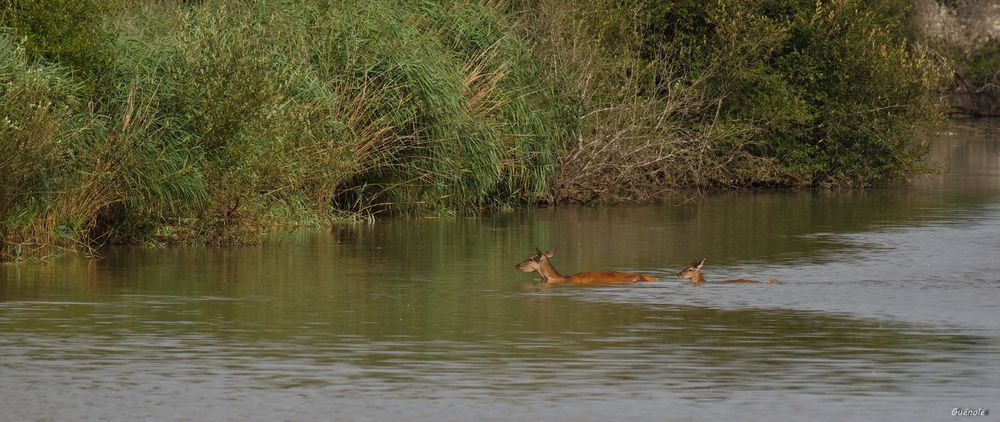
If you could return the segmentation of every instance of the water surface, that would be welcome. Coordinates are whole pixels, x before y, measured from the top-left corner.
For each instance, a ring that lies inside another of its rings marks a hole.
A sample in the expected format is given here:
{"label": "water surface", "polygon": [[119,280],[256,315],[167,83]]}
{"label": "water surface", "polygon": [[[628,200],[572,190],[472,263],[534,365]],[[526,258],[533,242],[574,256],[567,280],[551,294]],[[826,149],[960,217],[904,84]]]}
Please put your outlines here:
{"label": "water surface", "polygon": [[[298,232],[266,245],[237,248],[180,247],[107,249],[102,260],[64,259],[45,265],[0,265],[0,408],[3,420],[457,420],[541,420],[564,421],[642,420],[947,420],[953,408],[1000,408],[1000,167],[1000,137],[958,128],[933,137],[932,157],[948,172],[920,178],[910,185],[871,191],[722,194],[681,205],[535,209],[474,218],[392,219],[329,231]],[[561,247],[552,262],[564,273],[605,269],[642,272],[660,278],[661,282],[621,286],[540,288],[536,274],[516,273],[512,266],[539,248]],[[708,256],[705,286],[692,286],[672,276],[690,261]],[[779,285],[723,285],[710,281],[738,277],[783,280]]]}

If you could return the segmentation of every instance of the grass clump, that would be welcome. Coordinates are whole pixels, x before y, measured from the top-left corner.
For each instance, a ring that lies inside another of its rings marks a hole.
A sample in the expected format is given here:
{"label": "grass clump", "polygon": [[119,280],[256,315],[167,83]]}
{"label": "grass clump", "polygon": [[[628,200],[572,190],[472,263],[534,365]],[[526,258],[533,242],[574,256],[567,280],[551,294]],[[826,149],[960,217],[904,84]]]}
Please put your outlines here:
{"label": "grass clump", "polygon": [[5,111],[0,127],[0,150],[5,151],[0,158],[0,258],[9,259],[21,254],[22,244],[34,230],[47,231],[36,227],[36,220],[42,220],[48,203],[54,200],[59,185],[55,175],[60,174],[59,146],[73,138],[82,123],[76,119],[80,101],[76,96],[77,87],[65,72],[54,66],[29,66],[24,48],[5,34],[0,34],[0,106]]}
{"label": "grass clump", "polygon": [[370,2],[349,7],[317,2],[295,3],[297,7],[273,2],[231,3],[219,0],[184,9],[147,8],[144,19],[160,20],[165,13],[179,25],[146,35],[147,40],[128,46],[166,46],[159,52],[141,50],[123,53],[149,56],[136,60],[159,86],[160,105],[204,153],[204,172],[220,183],[210,188],[213,205],[207,218],[224,221],[243,212],[253,220],[277,204],[298,203],[321,215],[332,209],[373,212],[385,209],[443,213],[515,203],[543,191],[551,170],[552,138],[556,124],[535,102],[545,102],[544,94],[528,84],[535,81],[526,48],[497,12],[483,6],[428,4],[401,7],[387,2]]}
{"label": "grass clump", "polygon": [[135,230],[134,225],[154,220],[164,212],[200,198],[199,176],[176,139],[160,129],[157,115],[132,91],[128,91],[108,108],[111,114],[100,114],[85,105],[80,95],[80,87],[66,70],[57,66],[32,64],[28,59],[24,48],[5,35],[0,35],[0,105],[7,112],[0,131],[0,149],[14,152],[0,157],[0,232],[3,236],[0,246],[0,256],[7,259],[50,253],[54,249],[84,249],[105,239],[120,236],[121,229],[128,228],[124,237]]}
{"label": "grass clump", "polygon": [[[164,241],[177,238],[226,243],[248,241],[275,226],[329,221],[349,213],[369,214],[386,211],[445,214],[520,204],[543,195],[554,171],[556,141],[561,132],[550,93],[537,84],[539,71],[523,39],[503,14],[485,5],[449,3],[399,4],[381,0],[350,6],[319,1],[289,2],[216,0],[192,3],[119,2],[99,25],[113,35],[100,42],[112,60],[102,66],[102,90],[83,90],[65,68],[40,64],[45,57],[30,57],[22,43],[16,71],[30,75],[37,67],[53,74],[36,94],[44,96],[52,86],[67,86],[65,105],[40,117],[50,137],[19,131],[10,141],[32,144],[7,164],[22,171],[16,183],[35,187],[4,190],[4,216],[17,215],[19,223],[3,229],[10,244],[51,244],[51,233],[65,233],[77,243]],[[27,192],[52,192],[39,200],[34,213],[15,211],[28,205]],[[11,97],[6,104],[23,104],[25,99]]]}

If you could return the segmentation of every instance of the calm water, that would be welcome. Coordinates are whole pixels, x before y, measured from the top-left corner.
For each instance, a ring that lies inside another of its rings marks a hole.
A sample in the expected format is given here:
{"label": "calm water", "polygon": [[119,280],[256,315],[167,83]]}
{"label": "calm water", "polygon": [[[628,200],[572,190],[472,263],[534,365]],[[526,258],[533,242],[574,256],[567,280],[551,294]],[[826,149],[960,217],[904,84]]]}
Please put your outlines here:
{"label": "calm water", "polygon": [[[195,247],[109,249],[102,260],[65,259],[46,265],[0,265],[0,420],[346,420],[498,420],[598,421],[609,420],[951,420],[953,408],[994,408],[987,421],[1000,416],[1000,137],[957,130],[935,137],[932,157],[950,169],[946,174],[921,178],[913,186],[864,192],[729,194],[705,198],[687,205],[527,210],[477,218],[390,220],[327,232],[298,233],[265,246],[223,249]],[[611,287],[538,289],[537,275],[514,272],[513,265],[539,247],[561,246],[553,264],[565,273],[603,269],[643,272],[663,279],[657,283]],[[705,256],[708,281],[739,277],[783,280],[780,285],[688,285],[672,276],[689,262]]]}

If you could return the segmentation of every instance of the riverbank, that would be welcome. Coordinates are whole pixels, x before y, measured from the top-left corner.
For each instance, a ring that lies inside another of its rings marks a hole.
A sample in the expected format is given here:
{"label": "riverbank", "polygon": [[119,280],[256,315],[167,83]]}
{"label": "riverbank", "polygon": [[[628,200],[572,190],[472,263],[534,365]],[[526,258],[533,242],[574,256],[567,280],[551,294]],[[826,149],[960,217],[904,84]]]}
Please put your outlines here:
{"label": "riverbank", "polygon": [[0,130],[0,148],[14,152],[0,160],[0,259],[18,259],[65,251],[86,251],[95,244],[176,242],[227,243],[251,242],[275,227],[325,224],[383,213],[446,215],[542,203],[602,203],[653,198],[667,191],[696,188],[872,186],[921,170],[923,149],[911,140],[918,126],[944,114],[938,91],[949,72],[910,34],[908,1],[774,5],[726,1],[707,6],[695,1],[660,2],[430,2],[404,5],[376,0],[345,6],[318,2],[150,2],[139,0],[87,0],[57,7],[49,1],[10,1],[0,13],[0,106],[6,117]]}

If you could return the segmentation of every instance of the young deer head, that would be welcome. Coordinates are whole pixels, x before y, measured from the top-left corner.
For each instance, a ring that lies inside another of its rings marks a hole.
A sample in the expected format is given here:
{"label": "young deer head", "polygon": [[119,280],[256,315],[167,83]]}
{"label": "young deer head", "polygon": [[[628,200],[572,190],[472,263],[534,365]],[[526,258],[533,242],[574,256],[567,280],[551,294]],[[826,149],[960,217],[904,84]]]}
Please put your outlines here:
{"label": "young deer head", "polygon": [[707,258],[703,258],[700,262],[692,262],[692,264],[676,274],[678,277],[690,280],[692,282],[697,283],[701,283],[705,281],[704,277],[700,271],[704,265]]}
{"label": "young deer head", "polygon": [[[687,279],[696,284],[705,282],[705,278],[701,271],[707,258],[703,258],[701,261],[695,262],[678,273],[677,276],[681,278]],[[747,279],[739,278],[741,279],[735,279],[716,281],[719,283],[757,283],[756,281]],[[773,284],[780,282],[776,279],[772,278],[767,280],[767,284]]]}

